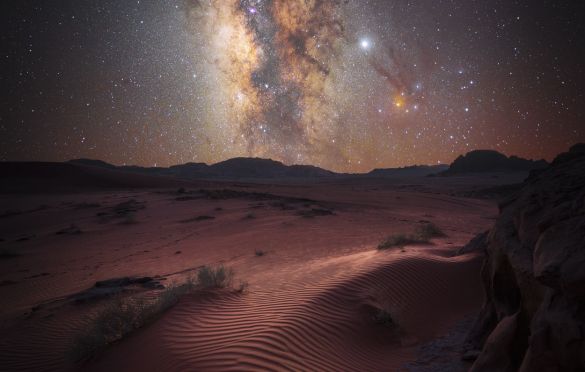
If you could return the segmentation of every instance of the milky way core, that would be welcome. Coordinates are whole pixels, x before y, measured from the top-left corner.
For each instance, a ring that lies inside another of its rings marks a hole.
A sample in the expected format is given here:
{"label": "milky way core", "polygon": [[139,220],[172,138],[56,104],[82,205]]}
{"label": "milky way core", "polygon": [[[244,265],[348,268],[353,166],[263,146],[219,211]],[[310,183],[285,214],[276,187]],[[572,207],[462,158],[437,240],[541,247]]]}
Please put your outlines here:
{"label": "milky way core", "polygon": [[225,138],[236,151],[244,150],[249,156],[274,157],[289,163],[299,162],[322,163],[331,155],[330,141],[335,135],[340,102],[336,93],[339,88],[337,78],[345,35],[339,1],[275,0],[271,1],[249,0],[213,1],[203,1],[191,4],[189,16],[200,37],[198,41],[207,59],[206,73],[215,77],[210,92],[213,101],[220,103],[219,107],[213,105],[207,113],[209,122],[217,123],[215,136]]}

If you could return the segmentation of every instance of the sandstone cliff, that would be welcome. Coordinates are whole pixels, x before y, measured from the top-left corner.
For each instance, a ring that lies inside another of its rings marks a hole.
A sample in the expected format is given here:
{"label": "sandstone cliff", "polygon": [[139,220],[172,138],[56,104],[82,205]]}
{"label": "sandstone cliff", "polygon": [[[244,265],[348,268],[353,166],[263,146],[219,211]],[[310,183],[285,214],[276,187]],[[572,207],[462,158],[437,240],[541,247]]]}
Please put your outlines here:
{"label": "sandstone cliff", "polygon": [[585,371],[585,144],[574,145],[569,152],[558,156],[548,168],[532,172],[517,195],[500,206],[500,216],[485,240],[486,259],[482,273],[486,294],[486,300],[478,320],[470,334],[469,341],[473,348],[482,350],[471,371]]}

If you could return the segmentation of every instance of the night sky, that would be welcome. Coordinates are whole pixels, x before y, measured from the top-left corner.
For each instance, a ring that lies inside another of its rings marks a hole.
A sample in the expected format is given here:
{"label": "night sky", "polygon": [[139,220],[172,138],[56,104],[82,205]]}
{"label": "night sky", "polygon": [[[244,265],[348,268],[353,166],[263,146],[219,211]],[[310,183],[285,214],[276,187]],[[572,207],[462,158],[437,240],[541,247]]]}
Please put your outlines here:
{"label": "night sky", "polygon": [[529,158],[551,158],[578,141],[585,141],[585,1],[501,0],[348,0],[90,0],[3,0],[2,5],[0,160],[32,160],[59,161],[82,157],[105,160],[111,163],[166,166],[186,162],[216,162],[238,156],[254,156],[301,164],[311,164],[338,171],[366,171],[378,167],[447,163],[460,154],[475,149],[492,149]]}

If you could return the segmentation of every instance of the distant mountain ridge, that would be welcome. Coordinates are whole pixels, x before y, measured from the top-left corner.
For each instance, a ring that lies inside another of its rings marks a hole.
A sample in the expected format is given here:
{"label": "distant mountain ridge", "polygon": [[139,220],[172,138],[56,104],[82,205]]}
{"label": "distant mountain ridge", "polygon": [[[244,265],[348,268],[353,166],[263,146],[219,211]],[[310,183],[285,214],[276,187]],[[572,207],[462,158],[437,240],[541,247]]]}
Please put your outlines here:
{"label": "distant mountain ridge", "polygon": [[274,178],[312,178],[331,177],[339,174],[318,167],[307,165],[296,165],[288,166],[280,162],[269,159],[253,158],[234,158],[210,165],[203,163],[189,163],[167,167],[116,166],[99,160],[85,159],[76,159],[69,161],[69,163],[93,166],[111,169],[116,169],[130,172],[155,175],[176,177],[186,179],[232,179],[255,178],[273,179]]}
{"label": "distant mountain ridge", "polygon": [[210,165],[203,163],[189,163],[165,167],[119,166],[95,159],[78,159],[62,162],[22,161],[0,162],[0,193],[29,192],[63,192],[100,189],[177,187],[208,184],[208,182],[219,181],[291,180],[327,180],[339,178],[350,179],[420,177],[442,175],[446,176],[473,173],[510,171],[540,171],[549,164],[544,160],[534,161],[513,156],[509,157],[492,150],[478,150],[459,157],[449,166],[443,165],[417,165],[398,168],[383,168],[360,174],[338,173],[310,165],[287,165],[270,159],[252,158],[235,158]]}
{"label": "distant mountain ridge", "polygon": [[379,178],[402,177],[422,177],[440,174],[445,176],[472,173],[511,171],[527,171],[544,168],[549,164],[543,160],[533,161],[514,156],[509,157],[494,150],[476,150],[460,156],[450,165],[417,165],[398,168],[378,168],[364,174],[354,174],[338,173],[314,166],[308,165],[286,165],[281,162],[270,159],[238,157],[210,165],[203,163],[188,163],[166,167],[117,166],[100,160],[86,159],[72,159],[68,163],[150,175],[167,176],[190,180],[199,179],[223,179],[227,180],[246,179],[312,179],[336,177],[374,177]]}
{"label": "distant mountain ridge", "polygon": [[445,176],[472,173],[493,172],[501,172],[528,171],[545,168],[549,164],[544,160],[529,160],[514,156],[507,157],[507,156],[494,150],[474,150],[464,155],[460,155],[450,166],[450,168],[440,174]]}
{"label": "distant mountain ridge", "polygon": [[0,162],[0,193],[47,192],[79,192],[91,190],[159,188],[164,187],[193,187],[202,183],[175,178],[159,177],[155,174],[125,171],[107,163],[93,160],[87,162],[87,164],[67,162],[63,163],[57,162]]}

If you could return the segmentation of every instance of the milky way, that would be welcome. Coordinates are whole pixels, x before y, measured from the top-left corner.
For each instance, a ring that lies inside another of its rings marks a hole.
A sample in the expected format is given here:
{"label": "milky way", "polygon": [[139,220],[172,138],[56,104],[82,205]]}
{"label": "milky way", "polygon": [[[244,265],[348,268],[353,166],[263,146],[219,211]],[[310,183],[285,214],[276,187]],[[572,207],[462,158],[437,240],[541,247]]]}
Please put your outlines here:
{"label": "milky way", "polygon": [[191,4],[188,10],[193,26],[202,36],[200,46],[208,61],[206,74],[217,77],[217,84],[212,93],[215,101],[225,103],[220,113],[214,108],[209,114],[209,121],[227,124],[218,128],[220,137],[233,136],[233,146],[243,149],[251,156],[274,157],[287,162],[321,162],[332,154],[327,151],[328,139],[332,138],[336,129],[335,121],[331,119],[336,113],[335,75],[345,36],[339,1],[232,0],[228,1],[201,1]]}
{"label": "milky way", "polygon": [[109,1],[72,0],[53,4],[30,1],[12,2],[3,26],[2,76],[5,97],[0,104],[0,158],[4,160],[64,160],[80,157],[98,158],[117,164],[168,165],[193,161],[211,163],[238,156],[268,157],[288,163],[312,164],[338,171],[367,171],[373,168],[449,162],[461,153],[484,147],[531,158],[551,158],[578,140],[585,140],[583,98],[585,55],[580,43],[585,33],[579,17],[585,5],[544,2],[444,0],[404,1],[374,0],[219,0]]}
{"label": "milky way", "polygon": [[[355,150],[352,136],[347,136],[356,121],[369,126],[379,125],[383,120],[392,120],[386,115],[373,115],[367,124],[355,115],[355,103],[350,102],[352,87],[348,85],[347,76],[354,77],[371,67],[373,78],[382,83],[374,92],[370,86],[366,96],[379,95],[380,110],[389,115],[419,109],[422,98],[422,84],[417,79],[435,68],[426,64],[413,50],[407,53],[394,44],[394,40],[373,42],[366,36],[360,36],[347,20],[351,9],[337,0],[247,0],[215,1],[209,0],[188,3],[187,8],[194,32],[201,36],[198,44],[208,60],[206,75],[217,76],[217,84],[213,92],[214,101],[223,103],[221,113],[215,107],[208,113],[210,122],[225,124],[216,126],[218,133],[213,134],[249,156],[270,157],[290,163],[310,163],[335,168],[342,164],[350,164],[354,157],[359,163],[368,150],[383,149],[385,145],[373,139],[367,148]],[[421,68],[416,71],[412,66],[421,63]]]}

